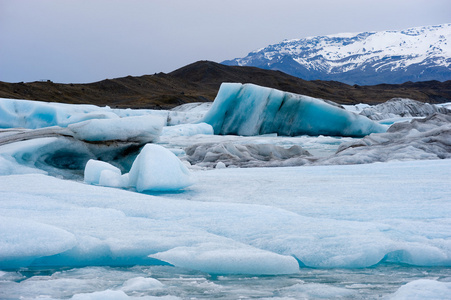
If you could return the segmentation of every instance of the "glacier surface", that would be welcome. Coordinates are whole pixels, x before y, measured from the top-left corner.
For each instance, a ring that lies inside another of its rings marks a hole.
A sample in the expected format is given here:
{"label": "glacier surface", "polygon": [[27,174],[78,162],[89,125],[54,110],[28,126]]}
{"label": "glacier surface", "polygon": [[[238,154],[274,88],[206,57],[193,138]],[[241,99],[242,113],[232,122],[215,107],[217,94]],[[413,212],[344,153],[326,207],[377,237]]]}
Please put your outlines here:
{"label": "glacier surface", "polygon": [[[428,297],[440,299],[449,292],[451,274],[450,169],[450,116],[436,113],[424,119],[405,115],[411,102],[402,101],[382,114],[385,122],[405,120],[394,124],[385,132],[371,134],[361,139],[341,136],[281,136],[275,133],[249,136],[214,135],[212,126],[201,121],[215,105],[186,105],[170,111],[127,110],[16,100],[0,101],[0,115],[5,116],[6,106],[11,118],[0,118],[4,128],[0,132],[0,298],[101,299],[107,298],[182,299],[197,297],[235,299],[241,297],[288,299],[332,297],[368,299],[382,296],[395,299]],[[245,127],[258,119],[256,110],[241,111],[242,118],[250,120]],[[370,106],[345,107],[358,113]],[[249,88],[259,95],[264,88]],[[277,168],[298,165],[303,167]]]}
{"label": "glacier surface", "polygon": [[[384,261],[394,263],[406,263],[419,266],[451,266],[450,222],[448,217],[450,190],[446,188],[451,169],[450,160],[435,161],[418,161],[407,164],[401,162],[360,166],[338,166],[256,169],[223,169],[197,173],[198,183],[182,193],[153,196],[83,184],[41,175],[13,175],[0,177],[1,196],[0,211],[2,217],[0,259],[2,269],[38,266],[69,266],[135,263],[158,264],[166,262],[183,267],[214,273],[214,265],[223,273],[278,274],[298,272],[298,265],[318,268],[355,267],[368,267]],[[248,261],[247,265],[242,263],[243,258]],[[28,223],[20,222],[24,217]],[[19,192],[26,185],[26,191]],[[361,193],[363,186],[367,193]]]}
{"label": "glacier surface", "polygon": [[288,136],[311,135],[352,136],[359,137],[376,132],[385,132],[386,127],[372,121],[365,117],[354,114],[320,99],[280,91],[251,84],[223,83],[212,106],[202,121],[213,126],[215,134],[234,134],[248,136],[275,133]]}

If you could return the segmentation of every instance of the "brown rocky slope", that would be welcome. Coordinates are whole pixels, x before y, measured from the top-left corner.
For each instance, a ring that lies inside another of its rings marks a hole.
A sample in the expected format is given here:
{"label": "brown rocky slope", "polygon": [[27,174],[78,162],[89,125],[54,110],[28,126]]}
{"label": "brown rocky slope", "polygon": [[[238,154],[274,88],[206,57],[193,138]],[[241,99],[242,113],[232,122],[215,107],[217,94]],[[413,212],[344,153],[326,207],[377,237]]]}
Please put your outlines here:
{"label": "brown rocky slope", "polygon": [[109,79],[87,84],[62,84],[49,81],[24,83],[12,83],[0,82],[0,98],[24,99],[77,104],[88,104],[124,108],[160,108],[168,109],[185,103],[213,101],[222,82],[231,82],[252,83],[291,92],[334,101],[341,104],[351,104],[362,103],[375,104],[384,102],[394,97],[408,98],[424,102],[434,103],[451,102],[451,81],[442,82],[434,81],[407,83],[396,85],[383,84],[372,86],[353,86],[333,81],[308,81],[277,71],[265,70],[253,67],[227,66],[208,61],[199,61],[176,70],[168,74],[162,73],[137,77],[128,76],[123,78]]}

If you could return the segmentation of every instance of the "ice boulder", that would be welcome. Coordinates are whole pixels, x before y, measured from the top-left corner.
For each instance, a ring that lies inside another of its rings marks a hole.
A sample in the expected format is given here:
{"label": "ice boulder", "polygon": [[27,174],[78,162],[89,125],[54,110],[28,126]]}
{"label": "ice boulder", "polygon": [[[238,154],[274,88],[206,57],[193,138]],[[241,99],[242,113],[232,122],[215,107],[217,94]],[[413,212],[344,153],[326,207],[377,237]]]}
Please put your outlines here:
{"label": "ice boulder", "polygon": [[137,192],[150,191],[167,191],[180,190],[193,184],[194,182],[192,175],[185,165],[169,150],[161,146],[153,144],[147,144],[141,151],[133,163],[133,164],[129,173],[129,185],[136,188]]}
{"label": "ice boulder", "polygon": [[247,136],[275,133],[287,136],[310,135],[322,135],[359,137],[374,133],[386,132],[386,127],[375,122],[363,116],[355,114],[323,100],[281,91],[252,84],[228,83],[223,83],[211,108],[207,113],[202,121],[213,126],[215,134],[233,134]]}
{"label": "ice boulder", "polygon": [[106,162],[90,159],[86,165],[84,173],[84,181],[89,184],[113,187],[128,187],[128,174],[122,175],[120,169]]}

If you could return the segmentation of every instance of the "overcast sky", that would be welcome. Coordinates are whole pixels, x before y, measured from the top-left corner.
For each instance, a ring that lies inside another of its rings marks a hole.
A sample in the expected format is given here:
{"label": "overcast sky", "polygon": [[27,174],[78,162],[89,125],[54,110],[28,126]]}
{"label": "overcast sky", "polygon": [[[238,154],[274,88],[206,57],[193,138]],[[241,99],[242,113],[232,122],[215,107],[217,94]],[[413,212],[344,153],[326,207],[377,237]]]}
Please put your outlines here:
{"label": "overcast sky", "polygon": [[273,0],[121,0],[0,0],[0,81],[14,82],[44,80],[68,83],[92,82],[110,78],[168,72],[198,60],[210,60],[218,62],[244,56],[253,50],[288,39],[347,32],[394,30],[426,25],[451,23],[451,0]]}

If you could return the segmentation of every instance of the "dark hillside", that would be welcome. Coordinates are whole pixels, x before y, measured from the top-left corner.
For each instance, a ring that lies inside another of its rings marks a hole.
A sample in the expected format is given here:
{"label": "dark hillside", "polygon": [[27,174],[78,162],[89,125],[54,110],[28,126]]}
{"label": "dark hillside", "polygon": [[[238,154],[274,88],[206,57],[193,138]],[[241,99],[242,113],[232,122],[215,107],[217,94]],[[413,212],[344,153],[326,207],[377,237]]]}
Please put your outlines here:
{"label": "dark hillside", "polygon": [[24,99],[79,104],[92,104],[103,106],[126,108],[171,108],[183,103],[213,101],[222,82],[232,82],[251,83],[314,97],[332,100],[341,104],[367,103],[372,104],[380,103],[396,97],[409,98],[420,101],[432,103],[451,102],[451,81],[443,82],[434,81],[414,83],[410,82],[398,85],[350,86],[339,82],[329,81],[308,81],[277,71],[265,70],[253,67],[227,66],[208,61],[199,61],[176,70],[168,74],[162,73],[137,77],[128,76],[122,78],[112,79],[86,84],[62,84],[50,82],[11,83],[0,82],[0,97],[7,98]]}

